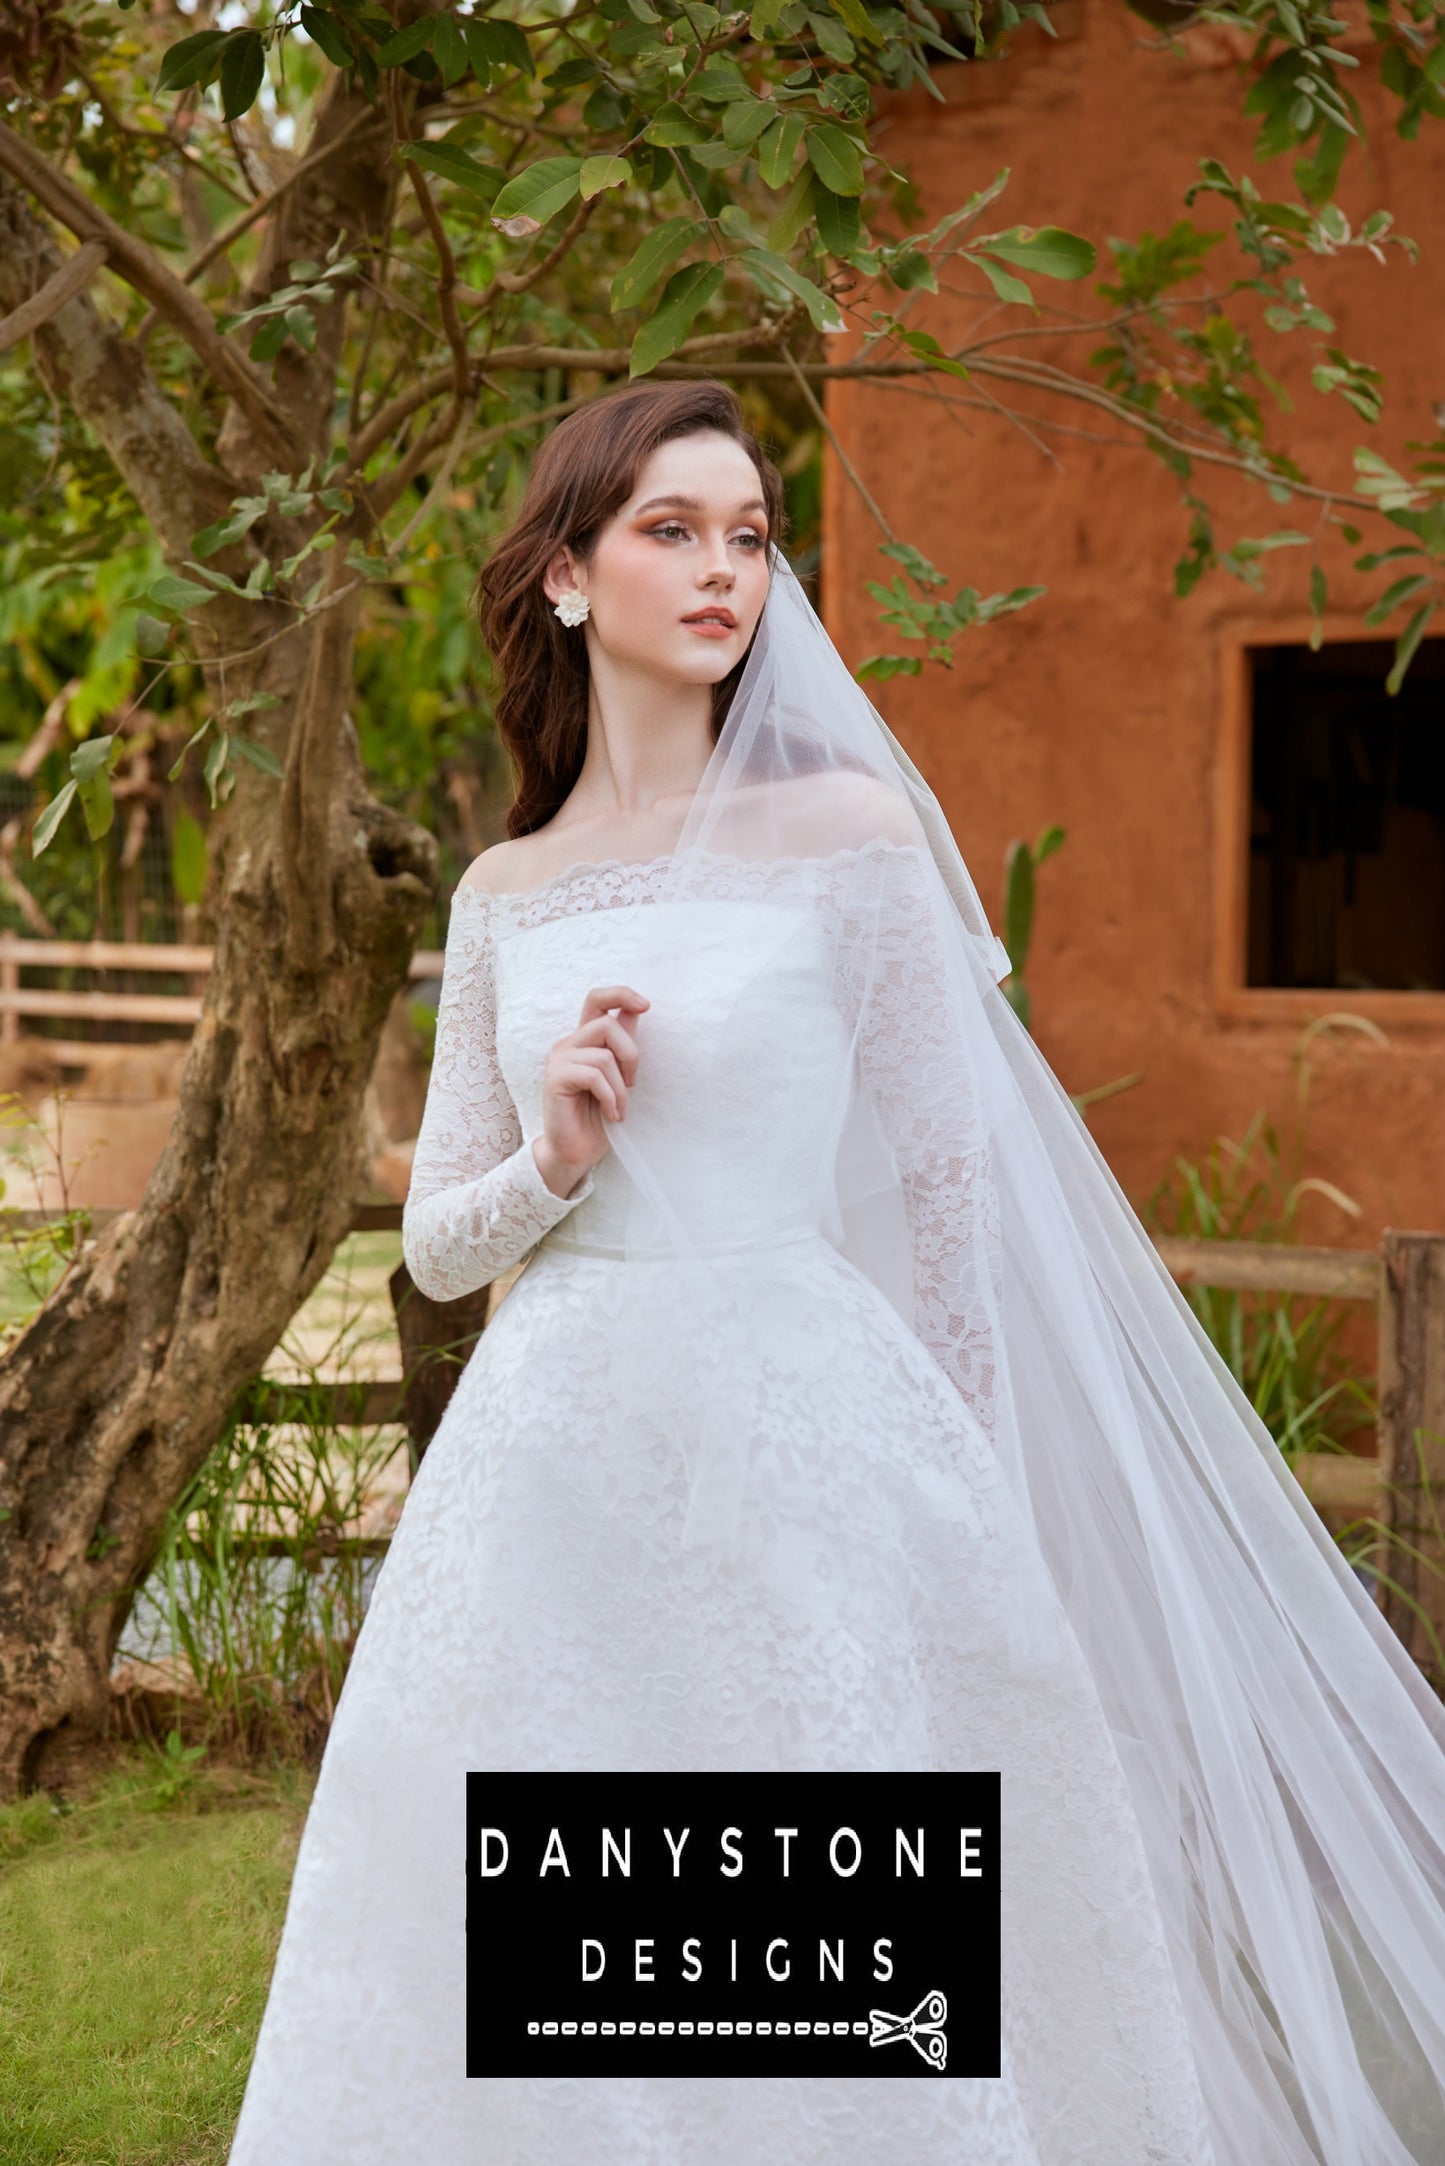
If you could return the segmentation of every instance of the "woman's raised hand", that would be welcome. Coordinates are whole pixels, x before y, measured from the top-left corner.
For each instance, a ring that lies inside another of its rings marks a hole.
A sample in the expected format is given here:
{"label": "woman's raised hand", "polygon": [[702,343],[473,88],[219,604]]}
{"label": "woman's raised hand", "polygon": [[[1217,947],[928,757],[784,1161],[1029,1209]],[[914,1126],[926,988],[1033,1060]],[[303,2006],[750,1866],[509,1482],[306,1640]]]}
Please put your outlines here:
{"label": "woman's raised hand", "polygon": [[639,1051],[625,1020],[650,1006],[650,1001],[626,985],[594,987],[585,997],[578,1027],[555,1042],[548,1057],[543,1082],[543,1134],[533,1141],[533,1154],[546,1185],[558,1196],[566,1196],[610,1149],[606,1124],[624,1119],[628,1092],[636,1077]]}

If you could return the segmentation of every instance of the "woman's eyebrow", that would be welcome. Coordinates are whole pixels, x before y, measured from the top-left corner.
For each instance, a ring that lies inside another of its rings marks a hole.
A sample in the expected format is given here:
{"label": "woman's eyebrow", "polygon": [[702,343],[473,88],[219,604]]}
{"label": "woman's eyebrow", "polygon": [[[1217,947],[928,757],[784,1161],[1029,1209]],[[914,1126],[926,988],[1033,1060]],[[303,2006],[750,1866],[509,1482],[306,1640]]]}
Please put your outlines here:
{"label": "woman's eyebrow", "polygon": [[[687,495],[673,494],[651,498],[637,508],[634,516],[639,516],[651,509],[667,505],[698,511],[706,508],[701,500]],[[766,506],[761,499],[752,499],[739,507],[740,514],[755,511],[766,512]]]}

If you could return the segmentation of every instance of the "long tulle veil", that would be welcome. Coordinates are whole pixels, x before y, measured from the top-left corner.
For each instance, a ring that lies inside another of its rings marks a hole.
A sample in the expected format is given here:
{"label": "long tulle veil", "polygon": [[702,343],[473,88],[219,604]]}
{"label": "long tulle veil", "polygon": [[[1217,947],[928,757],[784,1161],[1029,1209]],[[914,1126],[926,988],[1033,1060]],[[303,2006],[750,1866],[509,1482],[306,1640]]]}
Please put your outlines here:
{"label": "long tulle veil", "polygon": [[[931,1350],[976,1410],[1036,1534],[1068,1625],[1082,1646],[1130,1787],[1186,2013],[1219,2166],[1421,2166],[1445,2156],[1445,1727],[1440,1705],[1343,1559],[1178,1289],[1063,1089],[998,987],[1009,966],[936,799],[838,655],[785,558],[774,549],[769,597],[725,725],[664,870],[660,903],[770,896],[771,968],[786,964],[790,943],[825,941],[841,1010],[861,1033],[883,1013],[896,1048],[888,1119],[853,1074],[842,1102],[816,1106],[817,1133],[837,1140],[821,1216],[842,1252],[909,1316],[926,1300]],[[630,1247],[692,1251],[704,1271],[715,1226],[695,1188],[683,1223],[661,1133],[649,1135],[642,1093],[611,1141],[634,1183]],[[759,1470],[748,1457],[747,1379],[687,1443],[693,1480],[687,1540],[725,1543]],[[921,1253],[916,1199],[888,1141],[903,1119],[930,1139],[932,1236]],[[816,878],[845,899],[826,923],[777,902]],[[950,1238],[936,1237],[939,1198],[949,1212]]]}

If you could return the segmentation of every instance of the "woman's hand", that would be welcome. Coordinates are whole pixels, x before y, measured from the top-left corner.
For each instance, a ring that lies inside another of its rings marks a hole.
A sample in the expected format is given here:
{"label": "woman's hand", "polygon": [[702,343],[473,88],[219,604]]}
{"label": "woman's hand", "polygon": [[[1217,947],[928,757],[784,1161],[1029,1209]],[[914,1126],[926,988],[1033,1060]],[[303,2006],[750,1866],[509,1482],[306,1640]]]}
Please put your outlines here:
{"label": "woman's hand", "polygon": [[537,1165],[548,1188],[565,1197],[610,1149],[605,1123],[624,1119],[628,1092],[636,1077],[639,1051],[624,1019],[647,1008],[651,1002],[626,985],[595,987],[585,997],[578,1027],[554,1043],[549,1055],[543,1081],[543,1134],[532,1143]]}

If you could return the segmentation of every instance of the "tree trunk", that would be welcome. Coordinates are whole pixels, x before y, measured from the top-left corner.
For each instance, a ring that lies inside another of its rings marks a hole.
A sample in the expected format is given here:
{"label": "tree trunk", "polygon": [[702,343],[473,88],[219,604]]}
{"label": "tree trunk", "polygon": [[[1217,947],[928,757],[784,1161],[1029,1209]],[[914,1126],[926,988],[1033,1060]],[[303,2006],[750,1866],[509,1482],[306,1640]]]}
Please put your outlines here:
{"label": "tree trunk", "polygon": [[276,838],[275,786],[259,776],[236,793],[215,962],[184,1080],[175,1132],[140,1207],[87,1247],[0,1369],[0,1799],[38,1780],[47,1742],[66,1729],[104,1730],[108,1719],[110,1663],[132,1601],[150,1566],[167,1511],[214,1445],[238,1388],[258,1370],[329,1262],[363,1182],[363,1099],[379,1036],[437,885],[436,846],[423,831],[378,804],[366,791],[346,729],[328,837],[330,945],[310,967],[297,967]]}
{"label": "tree trunk", "polygon": [[[88,1245],[0,1367],[0,1800],[40,1778],[48,1741],[107,1726],[111,1659],[169,1510],[213,1447],[239,1389],[262,1365],[346,1231],[363,1177],[363,1101],[379,1038],[438,882],[435,842],[369,795],[347,711],[361,583],[347,582],[341,529],[324,606],[304,625],[274,596],[247,602],[219,594],[190,624],[217,717],[238,697],[265,694],[246,726],[285,765],[282,785],[246,766],[223,816],[215,955],[170,1142],[139,1208]],[[349,288],[317,308],[314,350],[286,349],[267,380],[144,245],[119,231],[29,143],[8,133],[9,167],[0,173],[0,315],[32,307],[34,361],[50,392],[96,432],[176,570],[188,563],[195,535],[272,467],[297,476],[329,449]],[[297,257],[377,244],[391,216],[393,118],[338,75],[320,105],[311,149],[334,147],[270,218],[249,300],[265,298]],[[229,404],[209,458],[143,354],[78,280],[26,189],[84,238],[101,225],[122,272],[190,343]],[[315,526],[278,512],[255,531],[275,563],[299,547]],[[243,550],[212,560],[243,578],[251,561]]]}

